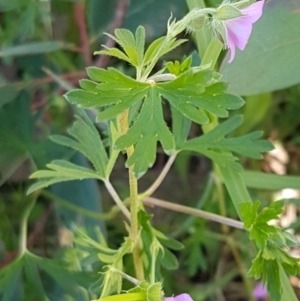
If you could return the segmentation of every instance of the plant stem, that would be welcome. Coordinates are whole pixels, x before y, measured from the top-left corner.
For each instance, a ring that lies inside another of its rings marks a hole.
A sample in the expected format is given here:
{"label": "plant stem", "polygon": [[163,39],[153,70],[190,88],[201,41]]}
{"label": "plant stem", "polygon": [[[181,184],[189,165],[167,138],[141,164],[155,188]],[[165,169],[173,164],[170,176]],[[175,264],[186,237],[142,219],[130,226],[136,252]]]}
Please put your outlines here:
{"label": "plant stem", "polygon": [[[144,272],[142,259],[141,255],[140,240],[139,234],[138,211],[139,207],[138,188],[138,183],[133,170],[134,166],[130,166],[128,169],[129,178],[130,198],[130,211],[131,217],[130,219],[131,223],[130,234],[133,244],[133,252],[132,250],[136,274],[137,279],[141,281],[144,280]],[[126,134],[129,128],[128,121],[128,110],[125,110],[120,116],[119,120],[120,128],[122,135]],[[131,146],[126,149],[127,157],[128,159],[132,155],[135,147]]]}
{"label": "plant stem", "polygon": [[140,194],[140,197],[147,197],[152,195],[155,191],[161,184],[165,178],[171,167],[176,158],[177,154],[176,152],[175,154],[171,155],[168,160],[161,172],[160,174],[151,186],[144,192]]}
{"label": "plant stem", "polygon": [[[211,34],[208,30],[208,25],[205,25],[204,27],[199,30],[196,31],[194,35],[196,44],[198,51],[200,57],[203,58],[204,55],[212,38]],[[191,10],[198,7],[199,8],[205,8],[206,6],[204,0],[186,0],[188,6],[190,10]]]}
{"label": "plant stem", "polygon": [[209,220],[219,223],[228,225],[229,226],[239,229],[244,229],[243,223],[226,217],[221,216],[201,210],[181,205],[154,198],[148,197],[141,200],[147,205],[152,206],[156,206],[161,207],[166,209],[183,213],[200,217]]}
{"label": "plant stem", "polygon": [[131,220],[131,215],[130,213],[117,193],[111,183],[110,183],[109,180],[105,181],[104,182],[104,183],[109,193],[117,205],[123,213],[126,216],[129,221]]}
{"label": "plant stem", "polygon": [[27,232],[28,224],[27,226],[28,220],[28,216],[29,218],[30,213],[34,206],[36,202],[36,195],[34,195],[33,200],[31,196],[29,199],[29,202],[25,208],[25,209],[22,216],[20,224],[19,244],[19,255],[22,256],[27,250]]}

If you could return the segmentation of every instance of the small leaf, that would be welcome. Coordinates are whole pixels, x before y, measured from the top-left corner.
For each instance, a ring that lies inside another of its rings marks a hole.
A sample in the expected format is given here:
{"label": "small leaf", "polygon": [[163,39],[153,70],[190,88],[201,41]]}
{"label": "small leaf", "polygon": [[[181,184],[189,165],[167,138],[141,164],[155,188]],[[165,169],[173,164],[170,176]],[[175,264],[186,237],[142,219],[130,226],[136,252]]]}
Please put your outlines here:
{"label": "small leaf", "polygon": [[242,203],[241,206],[241,216],[244,223],[244,225],[245,229],[249,230],[252,226],[254,223],[256,219],[258,214],[257,212],[259,207],[260,207],[260,202],[258,201],[253,202],[255,203],[248,202]]}
{"label": "small leaf", "polygon": [[116,48],[108,48],[104,46],[106,49],[107,50],[103,50],[94,52],[94,54],[99,55],[105,55],[112,56],[125,61],[129,63],[131,63],[131,62],[130,58],[126,55],[120,50]]}
{"label": "small leaf", "polygon": [[143,62],[144,53],[145,41],[145,29],[143,26],[139,26],[136,30],[135,35],[136,44],[136,48],[138,56],[137,66],[141,66]]}
{"label": "small leaf", "polygon": [[178,262],[176,256],[171,252],[167,249],[165,247],[163,253],[160,249],[159,255],[158,257],[161,264],[163,266],[167,269],[170,270],[174,270],[178,268]]}
{"label": "small leaf", "polygon": [[166,235],[159,231],[155,229],[153,229],[155,235],[162,244],[167,247],[174,250],[182,250],[184,247],[184,245],[180,242],[172,238],[166,236]]}
{"label": "small leaf", "polygon": [[262,252],[258,252],[258,253],[255,259],[252,260],[252,265],[250,269],[247,274],[247,276],[252,277],[256,278],[254,279],[258,279],[260,278],[263,271],[263,262],[264,260],[262,256]]}

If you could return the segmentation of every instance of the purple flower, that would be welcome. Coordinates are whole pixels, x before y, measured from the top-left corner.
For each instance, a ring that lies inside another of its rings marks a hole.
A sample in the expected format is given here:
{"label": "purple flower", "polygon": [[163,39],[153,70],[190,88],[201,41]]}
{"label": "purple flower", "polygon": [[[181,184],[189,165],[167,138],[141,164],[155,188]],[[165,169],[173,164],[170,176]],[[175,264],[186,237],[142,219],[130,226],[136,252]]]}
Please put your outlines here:
{"label": "purple flower", "polygon": [[190,296],[189,294],[183,293],[185,294],[181,294],[175,297],[169,297],[165,298],[165,301],[193,301],[193,300]]}
{"label": "purple flower", "polygon": [[[256,22],[262,15],[264,0],[253,3],[248,7],[241,9],[234,8],[239,11],[241,15],[233,16],[231,19],[229,15],[228,18],[220,19],[216,21],[219,26],[219,29],[216,29],[222,37],[225,48],[230,49],[230,58],[228,64],[232,62],[235,56],[235,47],[239,48],[240,50],[244,50],[247,44],[251,34],[252,30],[252,24]],[[233,6],[231,6],[230,11],[233,12]],[[219,9],[222,9],[222,5],[221,5]],[[229,6],[228,4],[225,5]]]}
{"label": "purple flower", "polygon": [[253,291],[253,296],[257,299],[263,299],[268,296],[268,293],[266,288],[260,281],[256,286]]}

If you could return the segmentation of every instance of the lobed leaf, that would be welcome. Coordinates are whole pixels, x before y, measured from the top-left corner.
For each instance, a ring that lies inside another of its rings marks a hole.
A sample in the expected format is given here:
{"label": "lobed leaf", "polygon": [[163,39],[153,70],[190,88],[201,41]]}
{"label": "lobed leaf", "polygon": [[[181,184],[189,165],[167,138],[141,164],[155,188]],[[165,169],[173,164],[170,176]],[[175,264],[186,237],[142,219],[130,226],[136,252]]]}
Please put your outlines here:
{"label": "lobed leaf", "polygon": [[126,162],[128,166],[134,165],[134,172],[139,177],[150,167],[153,165],[156,157],[156,147],[157,141],[160,141],[166,154],[172,154],[175,148],[173,137],[164,120],[161,103],[161,99],[156,86],[154,86],[149,88],[139,115],[133,125],[126,134],[120,137],[116,142],[116,146],[120,149],[124,149],[132,145],[135,145],[135,150],[132,156]]}
{"label": "lobed leaf", "polygon": [[36,178],[40,180],[29,187],[29,191],[28,189],[27,195],[39,189],[47,187],[56,183],[67,181],[88,179],[89,178],[95,178],[102,179],[97,173],[90,169],[80,166],[74,164],[64,160],[55,160],[46,166],[51,170],[40,170],[33,173],[29,178]]}
{"label": "lobed leaf", "polygon": [[244,156],[247,156],[253,158],[261,158],[261,153],[273,149],[272,144],[267,141],[257,140],[262,134],[256,132],[237,138],[225,138],[224,136],[228,134],[237,128],[241,124],[243,119],[241,115],[236,115],[219,125],[211,131],[200,137],[189,140],[183,144],[182,149],[199,152],[209,157],[216,163],[222,166],[229,164],[236,169],[240,170],[235,162],[235,158],[225,152],[220,153],[220,150],[234,152]]}
{"label": "lobed leaf", "polygon": [[182,74],[176,79],[167,83],[162,83],[157,86],[161,89],[159,91],[164,98],[168,99],[169,102],[186,117],[199,124],[208,124],[210,120],[204,112],[199,111],[199,108],[221,117],[228,117],[228,110],[237,109],[241,107],[244,103],[242,99],[236,96],[224,93],[223,89],[224,86],[215,84],[215,81],[219,79],[219,75],[215,72],[210,70],[192,69]]}

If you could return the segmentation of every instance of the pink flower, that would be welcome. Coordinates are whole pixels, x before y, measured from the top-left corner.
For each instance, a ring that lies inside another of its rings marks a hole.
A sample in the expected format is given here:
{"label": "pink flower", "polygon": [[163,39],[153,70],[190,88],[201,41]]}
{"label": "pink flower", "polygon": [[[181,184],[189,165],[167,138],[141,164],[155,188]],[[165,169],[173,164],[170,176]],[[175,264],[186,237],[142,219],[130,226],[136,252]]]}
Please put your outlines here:
{"label": "pink flower", "polygon": [[237,17],[230,19],[223,20],[221,21],[225,27],[225,42],[224,40],[225,48],[230,48],[230,58],[228,64],[232,62],[235,56],[235,47],[236,47],[243,51],[247,44],[251,34],[252,30],[252,24],[256,22],[262,15],[263,6],[264,4],[264,0],[253,3],[244,9],[240,9],[241,15]]}
{"label": "pink flower", "polygon": [[268,296],[268,293],[266,288],[260,281],[256,286],[253,291],[253,296],[257,299],[263,299]]}
{"label": "pink flower", "polygon": [[169,297],[165,298],[165,301],[193,301],[193,300],[190,296],[189,294],[183,293],[185,294],[181,294],[175,297]]}

